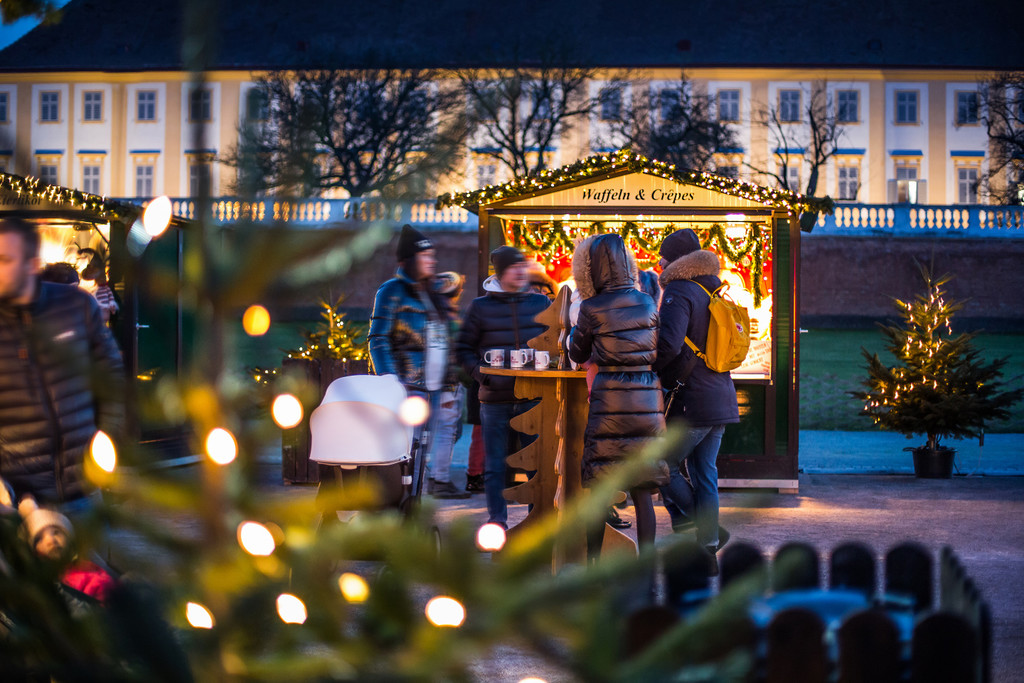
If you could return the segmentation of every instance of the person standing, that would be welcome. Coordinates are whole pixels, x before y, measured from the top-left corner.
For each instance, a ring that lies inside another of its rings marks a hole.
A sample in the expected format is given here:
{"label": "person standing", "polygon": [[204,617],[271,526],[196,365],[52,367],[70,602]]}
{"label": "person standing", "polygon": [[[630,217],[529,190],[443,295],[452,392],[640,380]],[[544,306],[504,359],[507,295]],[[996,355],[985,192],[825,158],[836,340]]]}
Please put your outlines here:
{"label": "person standing", "polygon": [[[433,458],[432,442],[439,424],[441,395],[446,386],[453,387],[455,382],[449,360],[449,322],[447,305],[438,289],[435,276],[437,260],[434,246],[426,236],[406,224],[401,231],[396,251],[398,266],[395,276],[381,285],[375,296],[368,334],[368,343],[372,373],[378,375],[395,374],[411,396],[418,395],[427,400],[431,409],[427,422],[415,429],[415,438],[419,441],[425,439],[427,443],[421,443],[419,454],[430,462]],[[419,478],[414,476],[414,494],[418,494]]]}
{"label": "person standing", "polygon": [[[710,574],[718,574],[716,554],[729,538],[727,532],[719,527],[719,507],[717,458],[726,425],[740,422],[735,387],[729,373],[712,371],[686,345],[684,339],[688,337],[701,349],[705,349],[711,321],[708,292],[721,286],[719,258],[714,252],[702,249],[696,233],[690,229],[680,229],[666,237],[660,248],[662,271],[660,280],[663,290],[660,312],[660,332],[654,369],[659,373],[663,386],[675,392],[667,417],[669,423],[684,421],[688,427],[684,440],[666,459],[670,468],[671,482],[660,490],[670,513],[686,510],[691,494],[694,503],[697,542],[710,553]],[[681,470],[684,465],[691,479],[688,483]],[[674,529],[681,527],[673,518]]]}
{"label": "person standing", "polygon": [[[577,321],[569,333],[567,348],[570,360],[582,364],[590,361],[596,371],[591,389],[587,427],[585,431],[581,479],[586,488],[604,473],[634,455],[665,431],[665,420],[661,385],[651,367],[656,357],[658,331],[658,310],[653,298],[639,290],[637,266],[634,258],[619,235],[604,234],[589,237],[579,244],[573,255],[573,274],[581,300]],[[649,485],[639,482],[629,487],[637,518],[638,541],[643,545],[654,544],[655,520]],[[589,555],[594,558],[599,551],[602,534],[590,541]]]}
{"label": "person standing", "polygon": [[484,489],[488,512],[488,521],[507,527],[507,504],[503,495],[507,465],[506,458],[515,446],[516,437],[527,438],[510,427],[510,419],[531,409],[537,402],[517,399],[514,392],[515,378],[484,374],[480,370],[486,351],[501,348],[508,359],[510,350],[526,348],[528,341],[546,330],[544,325],[535,321],[535,316],[548,308],[550,301],[545,295],[526,291],[529,283],[526,259],[518,249],[507,245],[494,250],[489,256],[495,272],[483,284],[485,295],[472,301],[466,313],[456,344],[456,355],[461,365],[479,384],[480,414],[485,453],[484,474]]}
{"label": "person standing", "polygon": [[14,218],[0,221],[0,475],[10,483],[18,499],[30,493],[38,502],[59,507],[62,512],[75,514],[91,505],[83,475],[83,455],[99,428],[117,442],[123,428],[125,377],[121,354],[95,299],[80,288],[40,281],[39,232],[33,223]]}

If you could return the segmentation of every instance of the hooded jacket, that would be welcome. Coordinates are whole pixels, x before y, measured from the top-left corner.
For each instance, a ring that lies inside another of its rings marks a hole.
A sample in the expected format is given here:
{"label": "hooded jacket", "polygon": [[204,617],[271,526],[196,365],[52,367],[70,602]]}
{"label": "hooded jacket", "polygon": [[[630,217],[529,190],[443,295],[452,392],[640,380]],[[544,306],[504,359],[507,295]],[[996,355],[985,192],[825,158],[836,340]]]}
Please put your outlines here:
{"label": "hooded jacket", "polygon": [[551,306],[551,301],[542,294],[530,292],[504,292],[495,276],[489,276],[483,286],[486,294],[473,300],[466,313],[455,346],[457,359],[462,366],[479,384],[479,402],[484,403],[500,403],[519,402],[514,393],[515,378],[480,373],[486,350],[499,348],[504,350],[506,359],[510,350],[528,347],[526,342],[545,331],[546,327],[535,321],[535,316]]}
{"label": "hooded jacket", "polygon": [[123,426],[124,369],[120,351],[104,320],[95,298],[77,287],[39,281],[34,300],[26,306],[0,305],[0,475],[9,482],[19,497],[30,492],[40,503],[64,503],[84,496],[82,470],[83,456],[98,427],[117,440]]}
{"label": "hooded jacket", "polygon": [[637,266],[634,258],[618,235],[605,234],[587,238],[577,248],[573,257],[573,274],[582,299],[577,322],[570,332],[568,343],[569,358],[578,363],[593,361],[599,368],[591,389],[588,423],[585,431],[582,476],[584,484],[600,476],[602,470],[633,454],[665,430],[661,384],[650,366],[655,362],[658,333],[658,308],[649,295],[639,290]]}
{"label": "hooded jacket", "polygon": [[372,372],[378,375],[395,374],[406,388],[423,392],[427,391],[424,373],[427,323],[432,315],[444,328],[448,350],[445,355],[448,360],[444,381],[445,386],[453,386],[456,382],[450,357],[450,320],[448,303],[441,297],[421,289],[400,267],[395,277],[385,282],[376,292],[368,335],[368,343]]}
{"label": "hooded jacket", "polygon": [[670,408],[669,419],[684,418],[691,426],[711,426],[740,422],[735,387],[729,373],[712,371],[685,345],[684,338],[688,336],[700,349],[705,350],[710,323],[709,298],[697,283],[711,291],[721,286],[719,258],[716,254],[708,250],[698,250],[677,259],[665,267],[660,278],[663,291],[660,312],[661,323],[657,357],[654,367],[666,388],[675,387],[684,367],[693,367],[684,385],[678,390]]}

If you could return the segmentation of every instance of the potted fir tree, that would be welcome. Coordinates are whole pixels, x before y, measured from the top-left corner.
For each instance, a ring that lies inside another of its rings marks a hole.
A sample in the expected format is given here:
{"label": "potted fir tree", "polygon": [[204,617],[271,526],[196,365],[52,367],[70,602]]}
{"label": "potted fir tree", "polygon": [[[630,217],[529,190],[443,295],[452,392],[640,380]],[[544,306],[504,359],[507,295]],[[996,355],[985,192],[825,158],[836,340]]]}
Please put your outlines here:
{"label": "potted fir tree", "polygon": [[1007,359],[985,362],[972,344],[973,333],[952,334],[950,320],[963,306],[963,302],[945,300],[942,287],[952,276],[934,277],[928,268],[918,263],[925,285],[926,293],[917,296],[913,302],[894,301],[903,319],[903,326],[880,325],[889,349],[898,363],[890,368],[877,355],[862,349],[867,365],[866,391],[851,393],[865,402],[864,413],[882,428],[908,435],[925,435],[928,441],[922,446],[905,449],[913,451],[915,474],[920,477],[947,478],[952,476],[954,449],[942,445],[941,439],[982,437],[985,424],[1009,417],[1008,408],[1020,399],[1024,390],[1005,390],[1001,370]]}

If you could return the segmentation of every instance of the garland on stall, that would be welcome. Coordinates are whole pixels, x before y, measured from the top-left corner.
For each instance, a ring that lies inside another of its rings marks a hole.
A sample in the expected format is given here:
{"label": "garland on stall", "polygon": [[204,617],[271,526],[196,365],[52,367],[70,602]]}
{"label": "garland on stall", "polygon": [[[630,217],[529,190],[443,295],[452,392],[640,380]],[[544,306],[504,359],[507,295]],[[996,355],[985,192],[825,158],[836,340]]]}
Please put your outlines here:
{"label": "garland on stall", "polygon": [[139,215],[141,208],[132,205],[107,199],[103,197],[56,185],[51,185],[35,177],[22,177],[14,174],[0,173],[0,191],[10,192],[27,204],[43,201],[72,209],[88,211],[101,218],[109,220],[132,221]]}
{"label": "garland on stall", "polygon": [[793,217],[806,212],[833,213],[834,203],[830,197],[821,198],[809,197],[786,190],[767,187],[705,172],[677,169],[675,165],[649,159],[624,149],[607,155],[594,155],[557,169],[544,170],[535,176],[517,178],[500,185],[491,185],[474,191],[441,195],[436,202],[438,210],[450,206],[459,206],[475,211],[479,206],[550,190],[562,185],[574,184],[614,172],[640,172],[746,199],[785,210]]}

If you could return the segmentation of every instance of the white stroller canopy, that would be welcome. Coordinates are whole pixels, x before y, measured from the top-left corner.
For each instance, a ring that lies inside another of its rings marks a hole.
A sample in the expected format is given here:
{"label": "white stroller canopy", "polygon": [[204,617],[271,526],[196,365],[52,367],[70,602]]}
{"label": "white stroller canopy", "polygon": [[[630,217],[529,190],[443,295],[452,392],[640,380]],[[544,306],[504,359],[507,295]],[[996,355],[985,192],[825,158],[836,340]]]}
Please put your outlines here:
{"label": "white stroller canopy", "polygon": [[399,417],[400,406],[407,397],[405,388],[394,375],[353,375],[334,380],[328,388],[321,403],[310,415],[311,445],[310,460],[349,467],[394,464],[408,458],[411,448],[413,429],[402,422]]}

